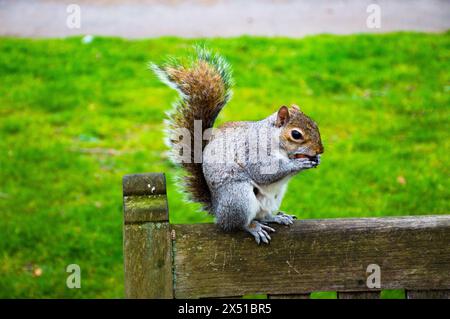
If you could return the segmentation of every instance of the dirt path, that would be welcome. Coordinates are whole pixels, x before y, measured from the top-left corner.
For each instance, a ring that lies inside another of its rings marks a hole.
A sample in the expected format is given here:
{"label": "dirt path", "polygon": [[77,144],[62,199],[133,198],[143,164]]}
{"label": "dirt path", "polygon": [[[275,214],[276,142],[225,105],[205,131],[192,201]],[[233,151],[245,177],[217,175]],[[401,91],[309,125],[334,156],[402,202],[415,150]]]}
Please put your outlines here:
{"label": "dirt path", "polygon": [[[387,32],[401,30],[411,30],[436,32],[450,29],[450,1],[440,0],[301,0],[261,0],[257,1],[243,0],[226,1],[212,0],[183,1],[175,0],[89,0],[0,0],[0,35],[32,37],[61,37],[78,34],[113,35],[131,38],[156,37],[166,35],[189,37],[223,37],[236,36],[244,34],[257,35],[298,37],[313,34],[324,33],[345,34],[359,32]],[[73,2],[81,7],[81,29],[70,29],[66,24],[67,6]],[[367,27],[366,20],[369,14],[365,11],[370,3],[379,4],[381,11],[381,29],[371,29]]]}

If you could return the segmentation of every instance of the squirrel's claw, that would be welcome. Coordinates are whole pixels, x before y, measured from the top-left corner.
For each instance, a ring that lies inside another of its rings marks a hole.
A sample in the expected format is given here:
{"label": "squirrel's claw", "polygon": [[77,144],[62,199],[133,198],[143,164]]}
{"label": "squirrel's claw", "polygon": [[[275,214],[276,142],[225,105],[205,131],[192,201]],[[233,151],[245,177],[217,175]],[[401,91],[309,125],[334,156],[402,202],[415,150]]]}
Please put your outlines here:
{"label": "squirrel's claw", "polygon": [[271,227],[265,224],[261,223],[261,228],[264,230],[272,232],[276,232],[274,231],[276,230]]}
{"label": "squirrel's claw", "polygon": [[294,223],[294,219],[297,219],[297,217],[293,215],[289,215],[282,212],[280,212],[276,215],[273,215],[267,216],[265,220],[261,221],[264,223],[277,223],[279,224],[288,226],[293,224]]}
{"label": "squirrel's claw", "polygon": [[275,216],[274,217],[274,221],[280,224],[287,225],[292,225],[294,221],[294,219],[296,219],[298,218],[294,215],[289,215],[282,212],[280,212]]}
{"label": "squirrel's claw", "polygon": [[268,233],[268,231],[273,232],[276,230],[266,225],[260,223],[256,221],[252,221],[249,225],[245,227],[245,230],[249,232],[255,239],[258,245],[262,242],[268,245],[271,239],[271,238]]}

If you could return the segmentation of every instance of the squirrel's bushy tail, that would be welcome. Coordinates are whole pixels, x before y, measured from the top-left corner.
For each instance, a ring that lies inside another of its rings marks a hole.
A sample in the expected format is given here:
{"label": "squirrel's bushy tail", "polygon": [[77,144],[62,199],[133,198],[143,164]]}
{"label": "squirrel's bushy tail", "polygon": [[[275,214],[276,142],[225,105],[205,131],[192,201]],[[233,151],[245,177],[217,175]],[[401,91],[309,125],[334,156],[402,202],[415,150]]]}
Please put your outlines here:
{"label": "squirrel's bushy tail", "polygon": [[[213,127],[214,122],[219,113],[231,97],[231,71],[227,62],[220,56],[202,48],[197,48],[197,57],[187,63],[181,63],[176,60],[172,60],[161,66],[152,63],[150,66],[162,82],[179,92],[180,97],[175,104],[172,112],[168,112],[168,118],[166,122],[166,141],[170,148],[171,158],[174,163],[181,165],[187,173],[180,180],[190,200],[201,203],[204,209],[209,210],[211,195],[202,170],[202,163],[194,163],[194,120],[202,120],[202,135],[205,130]],[[183,147],[184,150],[190,149],[190,161],[185,162],[186,154],[180,154],[180,147],[182,143],[190,143],[189,147]],[[179,136],[180,129],[187,129],[192,137],[189,141],[180,140]],[[202,151],[206,144],[202,142]]]}

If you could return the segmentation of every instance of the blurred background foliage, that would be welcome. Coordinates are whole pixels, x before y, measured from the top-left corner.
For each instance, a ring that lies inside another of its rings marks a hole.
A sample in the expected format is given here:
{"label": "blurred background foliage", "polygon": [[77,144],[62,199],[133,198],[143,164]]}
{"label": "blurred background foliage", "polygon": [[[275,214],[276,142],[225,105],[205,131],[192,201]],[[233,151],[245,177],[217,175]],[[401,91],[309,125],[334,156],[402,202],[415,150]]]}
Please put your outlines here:
{"label": "blurred background foliage", "polygon": [[[187,55],[195,44],[202,43],[224,55],[233,66],[235,82],[234,97],[218,119],[218,124],[232,120],[259,120],[274,112],[280,105],[296,103],[319,124],[326,149],[320,167],[300,174],[292,180],[281,209],[301,218],[324,218],[434,214],[449,213],[449,148],[450,32],[440,34],[398,33],[381,35],[313,36],[300,39],[244,37],[230,39],[190,40],[175,38],[130,41],[114,38],[97,38],[86,44],[79,37],[49,40],[0,39],[0,297],[66,297],[123,297],[122,222],[121,177],[127,173],[166,172],[169,181],[168,188],[171,223],[211,222],[212,218],[197,210],[197,205],[183,202],[173,179],[178,170],[168,162],[162,133],[164,116],[177,94],[159,83],[146,67],[149,61],[162,62],[167,55]],[[74,262],[82,268],[82,289],[67,289],[65,267]],[[401,297],[402,293],[384,292],[385,297]],[[333,293],[319,294],[315,297],[333,297]]]}

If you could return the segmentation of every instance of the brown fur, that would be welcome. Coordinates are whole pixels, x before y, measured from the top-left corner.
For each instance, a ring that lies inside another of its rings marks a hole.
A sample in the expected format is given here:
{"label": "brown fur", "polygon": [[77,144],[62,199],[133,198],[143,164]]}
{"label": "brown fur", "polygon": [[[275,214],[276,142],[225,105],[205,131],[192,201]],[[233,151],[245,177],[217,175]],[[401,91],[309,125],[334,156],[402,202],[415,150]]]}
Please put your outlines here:
{"label": "brown fur", "polygon": [[[227,94],[229,89],[224,82],[217,68],[203,60],[198,60],[192,66],[188,68],[181,66],[172,66],[163,68],[171,82],[175,83],[177,87],[186,97],[181,100],[177,107],[175,112],[169,117],[169,132],[174,132],[179,128],[185,128],[189,130],[192,139],[194,136],[194,120],[202,120],[202,135],[204,130],[212,127],[217,116],[228,98]],[[186,170],[187,174],[181,180],[185,190],[190,197],[190,199],[203,205],[204,209],[208,209],[210,203],[211,195],[202,170],[202,163],[194,163],[194,145],[189,141],[191,145],[190,163],[181,163],[182,167]],[[188,141],[180,141],[178,136],[169,136],[170,142],[174,144],[185,143]],[[206,141],[203,141],[202,151],[206,145]],[[173,154],[174,158],[182,154]]]}

